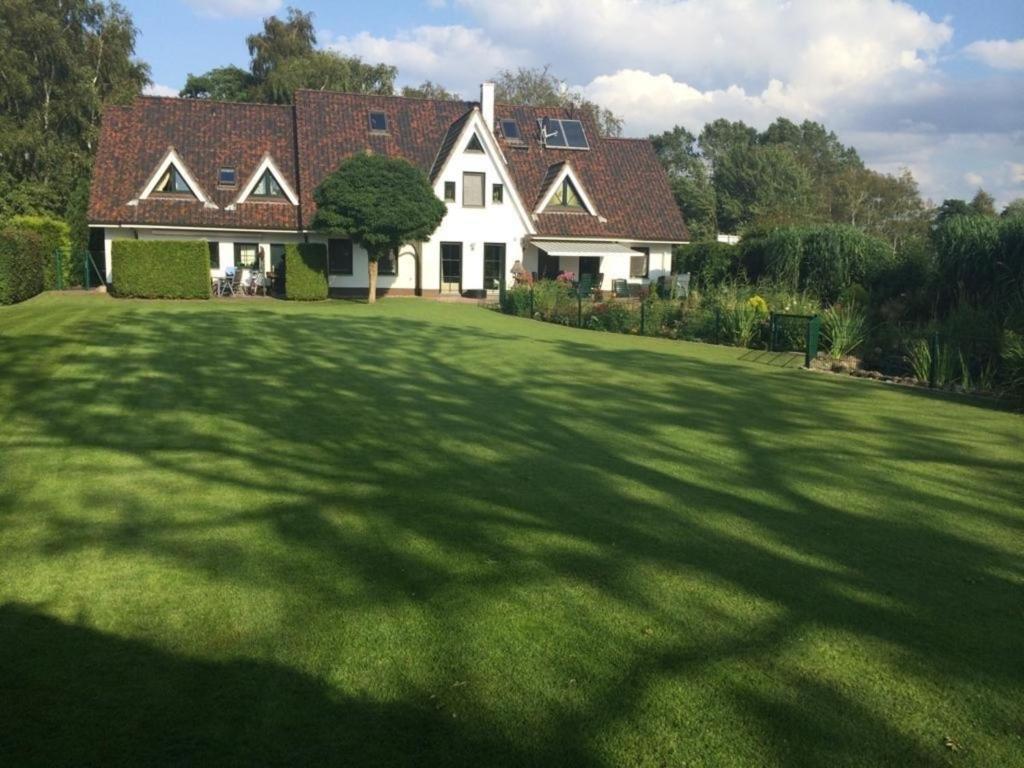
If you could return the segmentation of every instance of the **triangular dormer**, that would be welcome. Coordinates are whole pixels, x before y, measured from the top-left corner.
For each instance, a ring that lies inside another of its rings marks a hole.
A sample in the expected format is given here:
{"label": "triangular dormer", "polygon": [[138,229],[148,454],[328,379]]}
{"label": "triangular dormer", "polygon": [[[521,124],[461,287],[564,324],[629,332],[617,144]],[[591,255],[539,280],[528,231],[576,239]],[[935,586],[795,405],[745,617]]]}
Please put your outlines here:
{"label": "triangular dormer", "polygon": [[175,149],[171,146],[147,182],[138,198],[129,202],[129,205],[137,205],[140,200],[145,200],[155,195],[202,202],[206,207],[217,208],[215,204],[211,202]]}
{"label": "triangular dormer", "polygon": [[234,201],[227,209],[234,210],[236,206],[250,199],[271,202],[290,202],[293,206],[298,204],[298,197],[291,188],[269,154],[267,154]]}
{"label": "triangular dormer", "polygon": [[568,162],[564,162],[550,168],[543,191],[536,209],[534,213],[584,213],[597,216],[596,210],[577,176]]}

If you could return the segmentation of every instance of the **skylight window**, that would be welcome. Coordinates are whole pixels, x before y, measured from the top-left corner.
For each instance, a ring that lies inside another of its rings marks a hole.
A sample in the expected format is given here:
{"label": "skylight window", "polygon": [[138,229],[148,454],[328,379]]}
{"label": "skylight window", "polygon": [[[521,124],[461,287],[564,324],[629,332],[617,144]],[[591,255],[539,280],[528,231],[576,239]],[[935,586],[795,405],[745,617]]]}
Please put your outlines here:
{"label": "skylight window", "polygon": [[236,169],[233,167],[220,167],[218,174],[218,185],[225,187],[234,187],[237,182],[237,178]]}
{"label": "skylight window", "polygon": [[370,112],[369,117],[369,127],[371,132],[380,133],[386,133],[388,130],[388,124],[387,115],[383,112]]}
{"label": "skylight window", "polygon": [[284,197],[284,193],[280,185],[268,168],[261,177],[251,192],[251,196],[266,198]]}
{"label": "skylight window", "polygon": [[506,140],[515,143],[522,143],[522,138],[518,124],[515,120],[510,119],[500,121],[501,131]]}
{"label": "skylight window", "polygon": [[544,141],[545,147],[588,150],[590,147],[581,121],[575,120],[548,118],[538,120]]}
{"label": "skylight window", "polygon": [[153,190],[158,193],[171,194],[194,194],[190,187],[176,167],[172,163],[167,169]]}

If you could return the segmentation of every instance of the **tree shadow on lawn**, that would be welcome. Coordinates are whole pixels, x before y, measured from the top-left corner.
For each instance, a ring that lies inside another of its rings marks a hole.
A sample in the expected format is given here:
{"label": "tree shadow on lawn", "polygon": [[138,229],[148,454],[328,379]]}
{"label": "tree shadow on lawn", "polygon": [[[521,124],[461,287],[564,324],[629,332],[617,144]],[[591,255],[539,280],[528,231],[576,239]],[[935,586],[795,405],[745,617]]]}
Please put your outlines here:
{"label": "tree shadow on lawn", "polygon": [[[635,747],[637,763],[684,759],[694,749],[728,749],[741,762],[788,762],[831,749],[833,764],[937,764],[939,734],[922,734],[896,721],[901,707],[927,707],[930,719],[988,715],[979,737],[1002,748],[1013,725],[1008,703],[1024,681],[1016,642],[1024,623],[1013,611],[1018,587],[1003,574],[1022,574],[1012,499],[1021,497],[1020,464],[951,438],[942,424],[862,417],[879,392],[788,372],[757,376],[759,369],[685,356],[654,341],[620,338],[607,345],[557,329],[520,328],[499,318],[472,326],[356,314],[145,308],[70,333],[56,370],[31,356],[54,349],[55,338],[39,334],[16,336],[0,354],[0,363],[11,372],[8,416],[39,429],[15,431],[8,448],[31,450],[37,440],[137,460],[146,487],[126,486],[102,471],[80,490],[82,513],[52,513],[41,551],[54,555],[99,547],[112,555],[154,555],[228,584],[283,589],[294,597],[293,623],[339,607],[353,617],[412,606],[440,625],[443,642],[422,652],[443,657],[445,674],[476,670],[475,623],[504,601],[520,609],[504,631],[522,641],[497,657],[498,671],[524,668],[538,680],[507,678],[504,702],[467,690],[476,721],[467,735],[446,731],[421,705],[422,690],[407,690],[396,723],[458,742],[449,762],[468,765],[481,750],[507,749],[508,763],[611,764],[623,756],[603,742],[609,730],[665,726]],[[982,686],[991,699],[979,709],[909,701],[874,710],[852,689],[816,680],[810,671],[786,665],[786,685],[749,687],[716,680],[710,670],[725,662],[762,671],[806,632],[821,630],[893,647],[907,676],[926,688]],[[753,744],[723,742],[649,709],[667,684],[685,699],[688,678],[711,674],[712,700],[735,700],[736,727],[757,735]],[[728,591],[732,600],[707,606],[707,617],[750,603],[765,611],[756,621],[725,615],[718,633],[703,626],[696,587]],[[581,697],[543,697],[541,680],[574,673],[591,681]],[[270,531],[280,547],[254,549],[235,533],[255,525]],[[866,509],[858,494],[892,502],[892,510]],[[196,497],[195,509],[174,501],[185,488]],[[508,730],[515,716],[527,728],[517,740]],[[245,693],[229,671],[224,689]],[[821,437],[823,413],[837,440]],[[381,735],[370,727],[361,734],[368,744]],[[948,525],[958,515],[974,528]]]}

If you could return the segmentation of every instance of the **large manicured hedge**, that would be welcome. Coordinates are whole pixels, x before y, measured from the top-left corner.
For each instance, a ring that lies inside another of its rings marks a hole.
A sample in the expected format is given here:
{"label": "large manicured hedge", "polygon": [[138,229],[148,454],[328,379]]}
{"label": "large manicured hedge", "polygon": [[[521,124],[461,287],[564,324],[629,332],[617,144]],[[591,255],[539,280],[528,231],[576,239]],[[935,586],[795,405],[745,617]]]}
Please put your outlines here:
{"label": "large manicured hedge", "polygon": [[114,294],[121,297],[158,298],[210,298],[211,291],[208,244],[202,241],[115,240],[112,244],[112,289]]}
{"label": "large manicured hedge", "polygon": [[46,255],[43,238],[37,233],[19,228],[10,227],[0,231],[0,304],[13,304],[35,296],[44,290],[44,271]]}
{"label": "large manicured hedge", "polygon": [[327,250],[325,245],[321,243],[286,244],[285,253],[285,266],[286,270],[285,285],[286,297],[291,300],[308,301],[325,300],[328,296],[327,261]]}
{"label": "large manicured hedge", "polygon": [[695,282],[704,286],[716,286],[726,280],[739,277],[744,271],[740,260],[741,252],[737,245],[712,241],[707,241],[683,245],[676,249],[674,256],[674,271],[678,273],[690,272]]}
{"label": "large manicured hedge", "polygon": [[[36,233],[41,241],[41,256],[43,260],[43,270],[44,290],[51,290],[61,287],[65,288],[81,284],[83,272],[83,253],[72,254],[69,224],[61,220],[46,216],[22,215],[13,217],[10,222],[11,226],[17,229]],[[62,276],[59,284],[56,272],[57,262],[54,253],[58,249],[63,253],[60,262]]]}

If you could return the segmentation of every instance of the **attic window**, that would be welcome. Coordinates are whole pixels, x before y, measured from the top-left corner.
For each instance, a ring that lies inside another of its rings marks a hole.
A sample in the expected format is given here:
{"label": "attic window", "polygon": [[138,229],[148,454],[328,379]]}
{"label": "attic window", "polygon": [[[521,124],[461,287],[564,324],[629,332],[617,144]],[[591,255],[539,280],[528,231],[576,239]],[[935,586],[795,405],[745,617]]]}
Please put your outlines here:
{"label": "attic window", "polygon": [[472,152],[481,153],[484,151],[478,136],[474,133],[471,138],[466,147],[466,152]]}
{"label": "attic window", "polygon": [[190,195],[194,196],[194,193],[176,167],[172,163],[167,169],[154,188],[154,192],[165,194],[177,194]]}
{"label": "attic window", "polygon": [[547,203],[545,210],[559,209],[567,211],[583,211],[583,205],[578,193],[571,180],[566,176]]}
{"label": "attic window", "polygon": [[523,141],[518,124],[515,120],[509,119],[500,121],[501,131],[505,139],[512,143],[522,143]]}
{"label": "attic window", "polygon": [[383,112],[370,112],[369,117],[369,128],[371,132],[378,133],[388,133],[388,122],[386,114]]}
{"label": "attic window", "polygon": [[237,183],[237,178],[236,169],[233,167],[220,167],[218,174],[218,185],[222,187],[234,187]]}
{"label": "attic window", "polygon": [[279,183],[268,168],[261,177],[250,194],[254,197],[267,198],[273,198],[284,197],[284,193]]}

